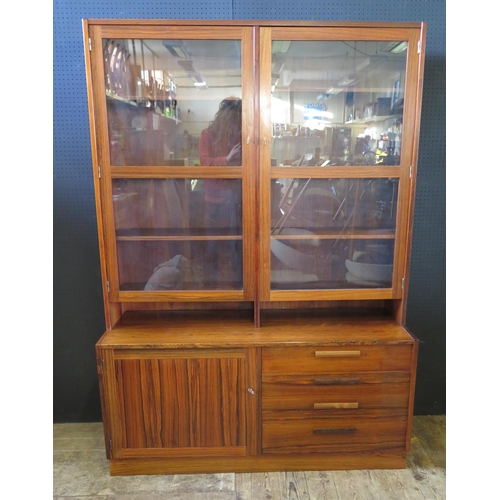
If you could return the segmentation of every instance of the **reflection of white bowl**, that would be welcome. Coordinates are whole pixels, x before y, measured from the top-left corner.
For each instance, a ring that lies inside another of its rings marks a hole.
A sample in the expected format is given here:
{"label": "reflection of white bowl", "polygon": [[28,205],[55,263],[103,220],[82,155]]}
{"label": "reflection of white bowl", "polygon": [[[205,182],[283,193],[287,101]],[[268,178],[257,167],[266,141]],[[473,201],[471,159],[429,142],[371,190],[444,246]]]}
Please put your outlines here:
{"label": "reflection of white bowl", "polygon": [[392,279],[393,265],[386,265],[366,263],[354,262],[350,260],[346,260],[345,263],[346,267],[351,274],[363,280],[374,282],[390,282]]}
{"label": "reflection of white bowl", "polygon": [[271,238],[271,252],[282,262],[291,268],[306,273],[313,273],[317,266],[317,260],[312,256],[299,251],[285,244],[278,240]]}
{"label": "reflection of white bowl", "polygon": [[386,286],[385,284],[381,283],[379,283],[363,280],[355,276],[349,272],[347,272],[346,275],[346,280],[350,283],[363,286],[366,287],[382,287]]}

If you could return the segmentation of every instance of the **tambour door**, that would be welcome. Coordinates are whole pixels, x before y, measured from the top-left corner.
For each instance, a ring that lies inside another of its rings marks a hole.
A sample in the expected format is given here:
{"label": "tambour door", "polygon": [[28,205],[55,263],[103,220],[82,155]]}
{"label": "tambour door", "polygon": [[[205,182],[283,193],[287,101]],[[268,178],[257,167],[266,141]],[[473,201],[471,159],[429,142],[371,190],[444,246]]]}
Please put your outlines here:
{"label": "tambour door", "polygon": [[254,400],[246,401],[253,396],[249,372],[252,368],[252,354],[243,349],[143,350],[118,349],[106,352],[106,363],[110,366],[105,375],[107,406],[110,410],[108,417],[111,458],[167,457],[182,456],[238,456],[252,454],[256,446],[255,439],[249,438],[256,435],[255,423]]}
{"label": "tambour door", "polygon": [[134,23],[90,25],[91,48],[90,55],[92,105],[95,129],[94,145],[97,191],[102,212],[107,284],[111,301],[147,302],[170,301],[231,301],[252,300],[254,296],[253,259],[253,225],[255,166],[253,147],[253,129],[254,99],[252,27],[225,26],[177,26],[167,23],[163,26]]}

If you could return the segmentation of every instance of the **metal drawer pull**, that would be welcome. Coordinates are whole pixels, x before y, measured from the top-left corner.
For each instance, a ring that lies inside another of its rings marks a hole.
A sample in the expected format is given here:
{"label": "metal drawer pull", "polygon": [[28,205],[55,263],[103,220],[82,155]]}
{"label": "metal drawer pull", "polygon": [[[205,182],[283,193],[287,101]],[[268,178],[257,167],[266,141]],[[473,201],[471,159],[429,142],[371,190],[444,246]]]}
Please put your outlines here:
{"label": "metal drawer pull", "polygon": [[360,379],[357,377],[350,378],[346,377],[347,378],[315,378],[314,380],[314,384],[317,385],[347,385],[358,384]]}
{"label": "metal drawer pull", "polygon": [[314,435],[315,434],[325,435],[338,434],[353,434],[358,430],[355,428],[318,428],[313,430]]}
{"label": "metal drawer pull", "polygon": [[356,409],[358,408],[358,404],[359,403],[356,402],[352,403],[314,403],[314,409]]}
{"label": "metal drawer pull", "polygon": [[341,357],[359,357],[361,353],[360,351],[315,351],[315,356],[318,357],[326,357],[330,358],[336,357],[334,358]]}

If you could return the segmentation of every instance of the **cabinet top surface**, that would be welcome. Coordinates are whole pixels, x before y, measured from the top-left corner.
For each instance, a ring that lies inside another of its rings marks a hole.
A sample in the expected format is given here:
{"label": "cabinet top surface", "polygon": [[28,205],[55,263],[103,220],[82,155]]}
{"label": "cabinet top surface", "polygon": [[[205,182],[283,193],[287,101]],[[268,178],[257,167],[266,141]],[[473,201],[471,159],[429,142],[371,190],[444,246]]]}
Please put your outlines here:
{"label": "cabinet top surface", "polygon": [[327,21],[295,20],[253,20],[249,19],[235,20],[207,19],[203,20],[197,19],[88,19],[84,18],[83,22],[92,25],[148,25],[152,26],[163,25],[200,25],[223,26],[233,25],[236,26],[278,26],[284,26],[299,27],[303,26],[324,27],[368,27],[385,28],[392,27],[419,28],[426,23],[416,22],[393,22],[389,21],[385,22],[361,21]]}
{"label": "cabinet top surface", "polygon": [[99,347],[132,349],[143,348],[196,348],[219,347],[303,346],[326,345],[359,345],[392,344],[396,345],[413,344],[415,340],[408,331],[391,318],[384,315],[370,313],[342,314],[335,314],[319,311],[309,311],[305,316],[299,311],[265,311],[262,315],[261,328],[253,327],[252,316],[247,312],[210,312],[200,311],[157,313],[159,312],[145,313],[126,313],[115,327],[105,333],[98,343]]}

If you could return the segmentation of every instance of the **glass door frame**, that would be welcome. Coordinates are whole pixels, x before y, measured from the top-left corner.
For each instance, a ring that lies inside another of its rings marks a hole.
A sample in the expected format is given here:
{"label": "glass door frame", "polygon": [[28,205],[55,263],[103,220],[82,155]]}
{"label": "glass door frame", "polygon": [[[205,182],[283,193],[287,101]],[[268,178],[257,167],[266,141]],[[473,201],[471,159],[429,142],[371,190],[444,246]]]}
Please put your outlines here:
{"label": "glass door frame", "polygon": [[[393,27],[323,27],[315,29],[308,27],[264,27],[260,28],[259,36],[260,52],[260,88],[259,92],[260,108],[259,202],[260,224],[258,233],[260,262],[259,275],[259,301],[285,301],[395,299],[402,298],[410,252],[411,234],[411,212],[415,175],[411,165],[416,165],[419,123],[420,94],[418,90],[423,71],[419,54],[421,27]],[[274,40],[310,41],[408,41],[403,122],[403,142],[399,166],[370,167],[360,166],[336,166],[317,169],[313,167],[287,167],[271,166],[271,100],[272,44]],[[287,178],[398,178],[399,184],[395,238],[395,249],[392,288],[371,288],[312,290],[271,290],[271,257],[270,242],[271,226],[270,207],[271,203],[270,180],[274,179]]]}
{"label": "glass door frame", "polygon": [[[105,251],[103,257],[110,302],[139,302],[250,301],[255,300],[255,279],[254,275],[255,251],[255,215],[257,170],[256,165],[255,120],[255,58],[254,38],[255,28],[251,26],[238,26],[218,24],[213,26],[206,25],[190,26],[172,22],[172,25],[152,25],[147,22],[141,26],[139,20],[131,24],[116,25],[108,24],[88,26],[92,49],[90,53],[91,87],[89,102],[93,102],[91,117],[91,126],[95,131],[95,138],[91,138],[94,160],[99,172],[96,193],[98,209],[103,215],[103,240]],[[242,88],[242,167],[222,167],[120,166],[111,165],[107,122],[103,46],[103,39],[171,39],[214,40],[241,40]],[[117,178],[149,179],[188,178],[222,178],[242,180],[243,230],[243,290],[183,290],[161,291],[120,291],[117,252],[112,194],[112,180]]]}

